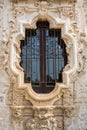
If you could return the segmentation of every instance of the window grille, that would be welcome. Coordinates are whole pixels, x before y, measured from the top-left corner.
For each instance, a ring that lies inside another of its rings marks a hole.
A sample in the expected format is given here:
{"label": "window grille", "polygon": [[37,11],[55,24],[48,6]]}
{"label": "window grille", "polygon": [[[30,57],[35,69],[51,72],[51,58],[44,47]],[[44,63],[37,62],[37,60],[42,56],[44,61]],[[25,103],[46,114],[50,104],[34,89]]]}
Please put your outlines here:
{"label": "window grille", "polygon": [[62,82],[62,75],[63,69],[67,63],[67,58],[66,47],[64,42],[62,38],[61,37],[61,29],[50,29],[49,26],[49,22],[47,21],[38,21],[37,24],[37,28],[35,29],[26,29],[25,32],[25,40],[21,40],[21,63],[20,63],[24,70],[24,79],[25,83],[31,83],[34,90],[38,93],[48,93],[53,90],[54,87],[56,82]]}

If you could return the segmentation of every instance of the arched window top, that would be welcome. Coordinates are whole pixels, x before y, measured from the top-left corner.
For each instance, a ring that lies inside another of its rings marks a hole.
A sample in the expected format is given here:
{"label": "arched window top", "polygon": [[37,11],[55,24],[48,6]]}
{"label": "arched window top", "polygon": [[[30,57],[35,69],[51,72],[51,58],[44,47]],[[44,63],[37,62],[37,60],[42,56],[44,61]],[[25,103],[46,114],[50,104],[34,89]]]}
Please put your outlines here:
{"label": "arched window top", "polygon": [[30,83],[31,83],[34,90],[38,93],[48,93],[53,90],[54,87],[56,82],[62,82],[62,75],[63,69],[67,63],[67,58],[66,47],[64,42],[62,38],[61,37],[61,29],[50,29],[49,26],[49,22],[47,21],[37,21],[36,26],[37,24],[37,28],[35,29],[26,29],[25,32],[25,40],[22,40],[21,43],[21,66],[23,67],[24,71],[25,82]]}
{"label": "arched window top", "polygon": [[37,21],[36,25],[38,29],[39,28],[49,28],[49,22],[47,21]]}

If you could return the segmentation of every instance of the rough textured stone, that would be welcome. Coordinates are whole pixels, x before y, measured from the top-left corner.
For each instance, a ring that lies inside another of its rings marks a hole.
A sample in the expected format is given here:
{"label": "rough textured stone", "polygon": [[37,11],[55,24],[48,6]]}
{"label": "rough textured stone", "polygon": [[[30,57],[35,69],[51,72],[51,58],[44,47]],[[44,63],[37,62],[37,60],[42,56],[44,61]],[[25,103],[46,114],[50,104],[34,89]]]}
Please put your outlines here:
{"label": "rough textured stone", "polygon": [[[56,0],[52,1],[48,0],[47,1],[33,0],[0,0],[0,130],[59,130],[86,130],[87,128],[87,69],[87,0],[62,0],[60,1]],[[20,40],[24,39],[25,35],[25,28],[36,28],[36,21],[39,19],[44,20],[48,20],[51,28],[61,28],[62,32],[62,37],[66,45],[66,50],[68,54],[68,63],[64,69],[63,74],[63,84],[56,83],[54,91],[48,94],[39,94],[35,93],[32,89],[32,84],[25,84],[23,78],[23,70],[20,65],[20,59],[21,61],[20,55],[21,51],[20,44]]]}

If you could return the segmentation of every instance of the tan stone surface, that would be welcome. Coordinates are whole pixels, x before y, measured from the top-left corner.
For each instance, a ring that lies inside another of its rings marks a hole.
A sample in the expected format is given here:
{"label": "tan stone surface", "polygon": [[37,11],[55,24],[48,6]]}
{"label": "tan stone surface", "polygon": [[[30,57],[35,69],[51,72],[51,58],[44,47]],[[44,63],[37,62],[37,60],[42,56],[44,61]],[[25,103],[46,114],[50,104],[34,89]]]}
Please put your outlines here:
{"label": "tan stone surface", "polygon": [[[40,2],[39,0],[32,0],[34,1],[29,0],[25,1],[26,0],[16,0],[12,2],[14,0],[1,0],[0,3],[0,130],[59,130],[86,130],[87,128],[87,69],[87,5],[87,0],[72,0],[74,1],[69,0],[49,1],[50,0]],[[48,20],[51,28],[61,28],[62,32],[62,37],[66,44],[66,48],[68,55],[68,63],[64,69],[63,74],[63,84],[56,83],[55,88],[51,93],[47,94],[39,94],[35,93],[32,89],[32,84],[24,84],[24,79],[23,70],[20,65],[20,59],[21,61],[20,55],[21,51],[20,46],[20,40],[25,38],[25,28],[35,28],[37,19]]]}

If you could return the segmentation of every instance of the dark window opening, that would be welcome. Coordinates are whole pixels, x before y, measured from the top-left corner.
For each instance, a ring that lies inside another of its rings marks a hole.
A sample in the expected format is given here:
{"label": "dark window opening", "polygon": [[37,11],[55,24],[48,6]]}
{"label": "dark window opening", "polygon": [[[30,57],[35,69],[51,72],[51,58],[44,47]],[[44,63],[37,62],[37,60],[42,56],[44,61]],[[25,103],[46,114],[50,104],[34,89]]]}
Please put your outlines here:
{"label": "dark window opening", "polygon": [[38,93],[48,93],[53,90],[54,87],[56,82],[62,82],[62,75],[63,69],[67,63],[67,59],[66,46],[62,38],[61,37],[61,29],[50,29],[49,26],[49,22],[47,21],[38,21],[36,25],[37,25],[37,29],[26,29],[25,32],[25,40],[21,40],[21,65],[24,69],[24,79],[25,83],[31,83],[34,90]]}

